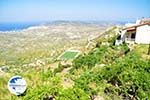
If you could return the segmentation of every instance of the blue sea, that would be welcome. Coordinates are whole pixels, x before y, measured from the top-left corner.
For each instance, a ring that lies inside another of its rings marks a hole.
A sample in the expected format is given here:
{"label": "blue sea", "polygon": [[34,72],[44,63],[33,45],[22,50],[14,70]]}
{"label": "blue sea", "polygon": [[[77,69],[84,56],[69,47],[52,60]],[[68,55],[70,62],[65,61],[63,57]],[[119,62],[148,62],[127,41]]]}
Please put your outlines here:
{"label": "blue sea", "polygon": [[[42,25],[45,24],[43,25],[50,23],[48,24],[52,23],[50,24],[54,23],[52,24],[56,23],[60,23],[64,22],[68,23],[71,21],[54,21],[50,22],[32,22],[18,23],[0,23],[0,31],[4,31],[2,32],[9,31],[16,31],[29,28],[30,27],[35,26]],[[123,25],[125,22],[118,21],[118,22],[115,21],[110,23],[117,24]],[[105,23],[109,23],[111,22],[102,21],[98,22],[92,22],[97,24],[99,23],[100,24]],[[81,22],[84,23],[82,21],[78,21],[76,22]],[[86,21],[88,22],[92,23],[90,21]],[[73,20],[74,24],[76,21],[74,22]]]}
{"label": "blue sea", "polygon": [[0,23],[0,31],[5,31],[3,32],[8,31],[16,31],[28,28],[32,26],[35,26],[41,24],[39,23]]}

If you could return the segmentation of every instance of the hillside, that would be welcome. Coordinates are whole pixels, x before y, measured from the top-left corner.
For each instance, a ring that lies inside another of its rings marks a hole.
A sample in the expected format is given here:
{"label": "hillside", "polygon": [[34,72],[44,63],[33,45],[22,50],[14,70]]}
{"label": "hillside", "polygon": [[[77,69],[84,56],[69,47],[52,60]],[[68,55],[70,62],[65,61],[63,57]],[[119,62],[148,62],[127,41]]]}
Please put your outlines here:
{"label": "hillside", "polygon": [[[16,53],[16,57],[9,55],[12,51],[6,51],[1,53],[0,56],[1,57],[0,64],[8,66],[10,69],[5,73],[1,71],[0,80],[0,99],[3,100],[139,100],[143,99],[146,100],[150,99],[150,58],[147,54],[148,45],[139,45],[135,44],[130,46],[127,43],[119,46],[115,46],[113,45],[117,35],[116,32],[116,27],[115,27],[108,30],[99,36],[95,35],[98,38],[92,38],[89,42],[93,43],[92,47],[86,49],[87,40],[86,36],[85,42],[81,42],[76,46],[81,46],[80,43],[84,43],[82,46],[82,53],[70,63],[64,63],[68,61],[62,61],[50,60],[54,58],[48,58],[49,54],[49,48],[40,50],[35,52],[31,52],[34,51],[38,48],[30,49],[26,55],[26,52],[21,55]],[[7,88],[7,82],[11,76],[18,74],[22,76],[27,82],[28,86],[27,90],[25,94],[21,96],[15,96],[10,93]],[[14,51],[19,50],[20,44],[18,47],[16,44],[15,46],[19,48],[15,48]],[[11,45],[6,45],[9,49],[15,45]],[[54,57],[56,57],[65,49],[59,51],[59,53]],[[11,41],[12,37],[8,36],[9,40],[7,41]],[[20,37],[20,41],[25,38]],[[28,41],[28,46],[32,44]],[[16,59],[14,62],[10,59]],[[29,64],[28,63],[32,61],[36,61]],[[23,37],[29,36],[31,35],[27,35]],[[129,47],[133,47],[130,50]],[[89,28],[92,32],[94,31]],[[0,38],[5,38],[4,36]],[[1,44],[2,47],[5,46]],[[96,32],[97,34],[100,32]],[[4,34],[0,34],[2,36]],[[34,41],[32,45],[33,47]],[[41,58],[45,57],[45,59]],[[5,60],[7,57],[7,61]],[[42,47],[36,46],[42,48]],[[3,49],[0,50],[3,51]]]}

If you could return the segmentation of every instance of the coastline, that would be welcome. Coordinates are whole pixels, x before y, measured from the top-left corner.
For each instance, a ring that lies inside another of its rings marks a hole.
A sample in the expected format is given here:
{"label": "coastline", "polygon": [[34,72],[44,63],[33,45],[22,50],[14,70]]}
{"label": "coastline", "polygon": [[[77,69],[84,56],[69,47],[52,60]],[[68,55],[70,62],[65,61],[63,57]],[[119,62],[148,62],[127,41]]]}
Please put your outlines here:
{"label": "coastline", "polygon": [[112,22],[104,21],[67,21],[55,20],[57,21],[42,22],[20,22],[16,23],[18,22],[10,23],[0,23],[0,33],[8,33],[22,31],[28,29],[26,30],[31,29],[39,28],[53,24],[55,25],[56,24],[69,24],[67,23],[74,24],[84,24],[88,25],[86,24],[93,25],[100,25],[100,26],[102,25],[107,26],[107,24],[118,25],[124,25],[125,22],[123,21],[110,21]]}

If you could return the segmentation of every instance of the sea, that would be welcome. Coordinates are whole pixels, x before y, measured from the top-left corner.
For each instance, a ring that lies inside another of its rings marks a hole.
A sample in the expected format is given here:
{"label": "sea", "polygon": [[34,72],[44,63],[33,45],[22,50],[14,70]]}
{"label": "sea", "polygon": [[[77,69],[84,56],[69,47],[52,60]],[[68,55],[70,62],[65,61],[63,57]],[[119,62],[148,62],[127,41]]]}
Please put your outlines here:
{"label": "sea", "polygon": [[0,23],[0,30],[1,32],[12,31],[18,31],[24,29],[26,29],[30,27],[40,25],[40,23]]}
{"label": "sea", "polygon": [[[0,23],[0,32],[15,31],[17,31],[29,28],[29,27],[43,25],[50,24],[54,23],[52,24],[57,23],[65,23],[63,22],[68,23],[70,23],[72,21],[53,21],[49,22],[23,22],[17,23],[19,22],[15,23],[10,22],[12,23]],[[106,23],[110,23],[122,25],[126,22],[108,22],[104,21],[96,22],[87,21],[86,23],[92,23],[99,24]],[[86,22],[79,21],[75,22],[77,21],[73,21],[73,23],[82,22],[80,23],[84,23]]]}

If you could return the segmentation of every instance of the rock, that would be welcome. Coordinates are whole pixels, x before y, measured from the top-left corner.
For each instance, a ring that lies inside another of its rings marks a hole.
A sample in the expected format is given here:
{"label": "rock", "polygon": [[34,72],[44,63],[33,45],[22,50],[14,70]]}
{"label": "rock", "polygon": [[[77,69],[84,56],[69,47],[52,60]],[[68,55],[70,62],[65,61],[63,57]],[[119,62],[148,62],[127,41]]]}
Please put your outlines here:
{"label": "rock", "polygon": [[54,97],[55,96],[46,96],[46,97],[42,99],[44,100],[55,100]]}
{"label": "rock", "polygon": [[111,44],[107,42],[102,42],[101,46],[102,45],[110,46],[109,45]]}
{"label": "rock", "polygon": [[104,100],[104,98],[100,96],[96,96],[95,95],[94,100]]}
{"label": "rock", "polygon": [[70,68],[64,68],[62,72],[62,73],[66,74],[70,72],[68,71],[73,67],[68,67]]}
{"label": "rock", "polygon": [[0,70],[3,72],[8,72],[9,71],[9,67],[7,66],[2,66],[1,68],[0,66]]}
{"label": "rock", "polygon": [[37,66],[40,66],[45,65],[45,62],[40,60],[37,60],[36,63]]}
{"label": "rock", "polygon": [[98,66],[103,67],[105,66],[105,64],[101,64]]}
{"label": "rock", "polygon": [[37,64],[31,63],[27,66],[32,67],[36,67],[36,65]]}
{"label": "rock", "polygon": [[105,67],[107,65],[103,64],[96,64],[95,67]]}

